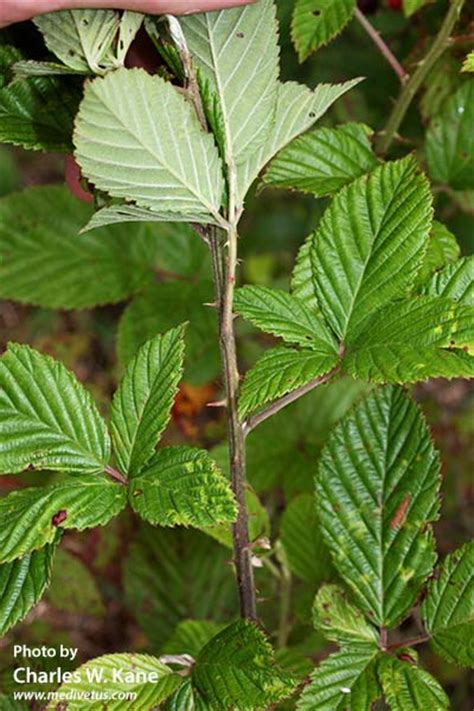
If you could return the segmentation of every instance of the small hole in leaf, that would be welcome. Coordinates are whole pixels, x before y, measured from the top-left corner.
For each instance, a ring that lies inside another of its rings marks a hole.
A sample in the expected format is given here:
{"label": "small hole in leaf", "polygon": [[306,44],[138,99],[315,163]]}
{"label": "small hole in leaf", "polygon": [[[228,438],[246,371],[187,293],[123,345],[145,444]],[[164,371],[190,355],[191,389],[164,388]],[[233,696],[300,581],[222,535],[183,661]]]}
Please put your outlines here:
{"label": "small hole in leaf", "polygon": [[316,117],[316,113],[314,112],[310,112],[309,115],[310,118],[314,118]]}
{"label": "small hole in leaf", "polygon": [[238,32],[236,36],[239,38],[244,38],[245,36],[243,32]]}
{"label": "small hole in leaf", "polygon": [[312,13],[313,16],[315,17],[319,17],[321,15],[321,11],[319,10],[314,10]]}
{"label": "small hole in leaf", "polygon": [[68,55],[72,57],[75,56],[75,51],[71,49],[69,50],[68,51]]}

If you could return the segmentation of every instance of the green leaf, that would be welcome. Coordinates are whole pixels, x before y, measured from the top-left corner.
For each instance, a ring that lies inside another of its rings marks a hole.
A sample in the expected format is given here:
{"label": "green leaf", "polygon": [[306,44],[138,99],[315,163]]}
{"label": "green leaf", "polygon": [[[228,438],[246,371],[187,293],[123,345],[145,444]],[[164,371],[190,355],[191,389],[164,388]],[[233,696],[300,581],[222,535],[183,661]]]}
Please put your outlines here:
{"label": "green leaf", "polygon": [[446,711],[450,706],[448,697],[435,679],[427,672],[415,665],[392,656],[384,655],[380,660],[378,673],[385,697],[389,704],[391,711],[424,711],[431,709],[438,711]]}
{"label": "green leaf", "polygon": [[403,383],[423,381],[431,377],[458,377],[474,375],[474,358],[468,354],[474,344],[474,307],[460,304],[445,298],[422,296],[407,301],[395,302],[377,312],[363,324],[360,332],[350,345],[343,362],[343,370],[355,377],[381,382]]}
{"label": "green leaf", "polygon": [[260,286],[245,286],[236,291],[234,305],[235,311],[248,320],[255,326],[265,332],[280,337],[286,342],[303,346],[324,355],[337,355],[338,347],[331,333],[322,318],[301,300],[283,291]]}
{"label": "green leaf", "polygon": [[[137,222],[182,223],[189,223],[193,218],[189,213],[183,212],[175,212],[167,211],[166,205],[162,210],[146,208],[124,202],[99,209],[82,229],[83,232],[110,225],[126,222]],[[220,225],[220,217],[207,215],[208,224]],[[195,219],[201,219],[201,215]]]}
{"label": "green leaf", "polygon": [[309,235],[299,249],[291,277],[291,291],[293,295],[305,303],[310,308],[319,313],[320,313],[319,305],[314,291],[311,259],[312,241],[312,235]]}
{"label": "green leaf", "polygon": [[321,128],[308,133],[289,144],[272,162],[264,177],[264,182],[268,187],[293,189],[312,194],[318,197],[333,194],[348,183],[377,167],[378,162],[372,150],[369,138],[373,131],[363,124],[349,123],[336,128]]}
{"label": "green leaf", "polygon": [[119,34],[117,39],[116,58],[116,64],[124,67],[127,54],[133,41],[134,41],[143,23],[145,16],[141,13],[128,10],[125,10],[122,15],[119,28]]}
{"label": "green leaf", "polygon": [[94,576],[78,557],[61,548],[56,555],[52,580],[47,595],[49,603],[58,610],[78,615],[95,616],[101,616],[105,614],[105,607]]}
{"label": "green leaf", "polygon": [[274,0],[262,0],[262,2],[238,8],[191,15],[180,20],[187,44],[194,61],[217,97],[224,127],[224,142],[226,162],[230,164],[241,163],[247,156],[265,143],[274,118],[278,87],[278,67],[279,53],[276,14]]}
{"label": "green leaf", "polygon": [[[120,69],[88,84],[76,121],[74,140],[76,147],[76,157],[84,173],[95,186],[113,196],[134,201],[141,207],[147,207],[162,213],[185,213],[189,221],[208,222],[212,216],[219,221],[219,211],[224,185],[221,162],[212,136],[204,132],[199,123],[192,105],[168,82],[158,76],[151,76],[141,69]],[[157,115],[163,117],[158,130],[155,119]]]}
{"label": "green leaf", "polygon": [[126,488],[97,475],[69,477],[63,483],[51,486],[27,488],[15,491],[0,499],[0,562],[10,562],[32,551],[38,550],[55,539],[58,529],[74,529],[80,531],[105,524],[125,507],[126,499]]}
{"label": "green leaf", "polygon": [[[250,544],[261,539],[270,537],[270,521],[268,513],[266,509],[252,489],[247,484],[246,495],[246,503],[248,514],[248,527]],[[232,526],[228,524],[224,524],[219,526],[204,526],[201,530],[218,542],[229,549],[233,550],[233,535]],[[224,472],[228,472],[229,467],[227,445],[222,447],[218,447],[213,450],[213,454],[224,450],[224,455],[226,459],[223,466],[222,462],[218,462]]]}
{"label": "green leaf", "polygon": [[205,645],[223,629],[223,625],[212,621],[202,620],[184,620],[177,625],[169,640],[163,645],[162,652],[164,654],[180,655],[184,653],[191,655],[195,660]]}
{"label": "green leaf", "polygon": [[296,0],[292,23],[292,38],[298,53],[300,62],[304,61],[310,54],[325,45],[342,31],[352,17],[355,5],[355,0]]}
{"label": "green leaf", "polygon": [[155,454],[138,476],[133,477],[129,492],[131,506],[141,517],[153,525],[170,526],[178,525],[199,527],[212,526],[235,521],[237,514],[236,502],[229,484],[227,480],[218,469],[215,463],[205,450],[184,446],[164,448]]}
{"label": "green leaf", "polygon": [[115,453],[121,471],[133,477],[139,474],[152,457],[163,431],[168,423],[181,376],[184,353],[184,327],[178,327],[147,342],[138,352],[127,368],[124,376],[113,398],[110,424]]}
{"label": "green leaf", "polygon": [[[107,711],[129,711],[132,702],[137,708],[146,709],[154,708],[168,698],[182,684],[182,678],[157,659],[149,655],[128,653],[105,655],[87,662],[76,670],[73,679],[59,687],[58,692],[65,695],[70,694],[73,700],[73,708],[78,711],[104,711],[104,701],[100,699],[106,689],[109,695],[106,705]],[[57,701],[52,701],[47,708],[51,711],[57,709]],[[97,699],[84,696],[93,693]],[[79,679],[74,678],[77,673]]]}
{"label": "green leaf", "polygon": [[474,119],[474,85],[473,81],[467,81],[444,103],[440,113],[433,118],[426,136],[426,151],[429,173],[434,181],[447,184],[456,190],[465,190],[474,188],[474,136],[472,130]]}
{"label": "green leaf", "polygon": [[124,588],[130,612],[134,615],[142,631],[155,648],[161,648],[173,633],[177,624],[184,619],[207,620],[223,623],[239,615],[235,577],[232,567],[229,563],[230,557],[229,551],[206,535],[195,530],[154,528],[143,525],[138,536],[131,544],[124,566]]}
{"label": "green leaf", "polygon": [[412,156],[402,160],[385,164],[366,177],[360,178],[341,190],[325,213],[314,235],[312,253],[314,286],[320,307],[336,334],[343,340],[356,332],[364,318],[394,298],[403,296],[413,284],[425,252],[432,216],[431,195],[427,179],[418,173],[417,163]]}
{"label": "green leaf", "polygon": [[410,17],[417,11],[422,7],[430,2],[430,0],[403,0],[403,10],[406,17]]}
{"label": "green leaf", "polygon": [[461,72],[468,72],[473,73],[474,71],[474,50],[472,50],[466,57],[463,63],[462,67]]}
{"label": "green leaf", "polygon": [[309,494],[301,494],[290,501],[283,514],[280,525],[280,536],[289,569],[298,577],[309,583],[318,584],[323,580],[329,580],[334,574],[328,549],[322,537],[319,522],[317,518],[313,496]]}
{"label": "green leaf", "polygon": [[11,344],[0,360],[0,419],[3,429],[2,443],[0,447],[0,473],[18,473],[30,467],[52,470],[95,473],[103,470],[110,457],[110,443],[105,424],[89,394],[76,379],[61,363],[24,345]]}
{"label": "green leaf", "polygon": [[52,561],[56,545],[52,543],[39,550],[25,555],[21,558],[0,566],[0,637],[4,636],[9,629],[25,618],[28,613],[40,600],[50,581]]}
{"label": "green leaf", "polygon": [[366,621],[360,610],[350,603],[344,590],[336,585],[324,585],[320,589],[315,599],[313,607],[313,623],[316,629],[321,631],[326,638],[339,644],[366,643],[378,644],[378,634],[375,628]]}
{"label": "green leaf", "polygon": [[284,148],[295,138],[313,126],[337,99],[359,83],[362,79],[354,79],[342,84],[319,84],[314,91],[294,82],[280,83],[278,89],[276,112],[272,129],[266,142],[240,165],[237,170],[238,200],[242,203],[248,190],[260,172],[276,154]]}
{"label": "green leaf", "polygon": [[295,689],[295,679],[275,667],[273,651],[262,632],[252,622],[241,620],[226,628],[215,637],[201,650],[192,673],[192,686],[201,698],[205,708],[225,709],[235,706],[242,711],[253,711],[258,708],[265,708],[286,698]]}
{"label": "green leaf", "polygon": [[379,687],[375,676],[374,665],[379,650],[375,645],[363,644],[354,644],[348,649],[344,649],[326,658],[316,669],[311,676],[310,683],[304,690],[302,695],[297,704],[298,711],[346,711],[349,707],[351,711],[367,711],[380,695]]}
{"label": "green leaf", "polygon": [[440,464],[427,427],[419,410],[400,388],[388,387],[375,391],[359,404],[333,431],[321,456],[316,484],[316,500],[322,531],[338,572],[352,590],[358,605],[380,626],[393,627],[404,618],[413,605],[436,560],[431,522],[437,519],[439,511]]}
{"label": "green leaf", "polygon": [[299,351],[287,348],[272,348],[265,353],[247,373],[241,391],[239,402],[239,414],[243,417],[260,408],[268,402],[276,399],[308,383],[329,373],[336,365],[338,361],[338,355],[326,355],[310,350],[303,350]]}
{"label": "green leaf", "polygon": [[88,308],[125,299],[155,281],[154,266],[180,275],[192,273],[203,260],[200,242],[189,228],[178,225],[146,225],[105,227],[83,235],[77,235],[91,213],[90,208],[76,199],[66,187],[33,187],[21,193],[13,194],[0,200],[0,297],[50,308]]}
{"label": "green leaf", "polygon": [[15,78],[19,78],[22,79],[35,76],[60,76],[83,75],[83,71],[70,68],[62,64],[48,61],[25,60],[14,63],[13,68]]}
{"label": "green leaf", "polygon": [[424,293],[431,296],[447,298],[467,306],[474,306],[474,257],[466,257],[446,266],[445,268],[435,273],[424,287]]}
{"label": "green leaf", "polygon": [[220,358],[218,342],[218,327],[216,310],[206,305],[212,303],[215,297],[212,282],[205,280],[197,283],[175,282],[157,284],[134,299],[124,313],[119,325],[117,346],[120,361],[125,365],[134,356],[139,347],[158,332],[163,332],[187,320],[190,322],[185,335],[186,352],[184,378],[194,384],[207,383],[217,377],[220,372]]}
{"label": "green leaf", "polygon": [[59,79],[42,77],[33,77],[8,83],[7,77],[11,67],[23,57],[18,50],[8,46],[0,46],[0,142],[20,146],[28,150],[41,150],[67,153],[71,151],[72,143],[73,122],[80,99],[80,94],[76,87],[66,87]]}
{"label": "green leaf", "polygon": [[416,280],[416,284],[423,284],[433,272],[440,269],[446,265],[454,262],[459,259],[461,252],[460,247],[454,235],[449,231],[445,225],[435,220],[433,221],[432,230],[429,238],[427,250],[420,270]]}
{"label": "green leaf", "polygon": [[422,607],[422,616],[427,630],[432,638],[431,643],[435,651],[450,663],[459,664],[471,667],[474,663],[474,543],[470,542],[448,555],[442,565],[438,576],[431,580],[428,587],[428,593]]}
{"label": "green leaf", "polygon": [[102,73],[106,67],[102,63],[113,42],[119,26],[120,19],[118,13],[112,10],[66,10],[42,15],[35,19],[35,23],[43,35],[48,49],[54,54],[68,67],[75,70],[86,72]]}

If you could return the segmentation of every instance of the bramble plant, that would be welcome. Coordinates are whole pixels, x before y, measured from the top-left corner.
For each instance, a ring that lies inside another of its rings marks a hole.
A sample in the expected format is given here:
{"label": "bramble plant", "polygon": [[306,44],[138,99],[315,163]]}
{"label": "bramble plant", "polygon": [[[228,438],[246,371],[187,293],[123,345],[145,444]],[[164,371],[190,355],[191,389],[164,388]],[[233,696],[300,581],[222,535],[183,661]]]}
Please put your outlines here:
{"label": "bramble plant", "polygon": [[[135,613],[157,654],[113,653],[88,661],[60,686],[59,693],[101,691],[89,670],[104,669],[108,690],[136,693],[133,708],[178,711],[283,709],[368,711],[383,702],[394,711],[444,711],[451,703],[442,686],[419,662],[415,646],[426,643],[446,662],[469,667],[474,663],[474,546],[468,541],[439,562],[433,528],[440,515],[441,463],[427,423],[412,395],[411,385],[433,378],[467,378],[474,375],[474,259],[461,256],[456,238],[434,215],[432,186],[466,203],[474,191],[472,52],[466,54],[455,88],[438,107],[426,99],[423,110],[432,117],[421,151],[390,154],[415,95],[444,59],[464,1],[453,0],[423,58],[412,72],[403,67],[353,0],[295,0],[291,34],[301,61],[335,37],[355,16],[401,80],[400,92],[384,129],[376,134],[361,121],[313,127],[338,99],[357,88],[362,78],[310,88],[280,79],[277,15],[273,0],[239,8],[183,17],[148,17],[132,12],[73,10],[42,16],[35,21],[51,54],[47,61],[27,58],[17,46],[0,43],[0,140],[31,150],[72,151],[95,198],[94,213],[61,187],[34,187],[0,200],[0,296],[22,303],[71,311],[132,299],[118,326],[118,355],[124,372],[112,399],[108,425],[87,390],[63,364],[26,345],[10,344],[0,360],[0,474],[16,475],[30,470],[53,473],[53,483],[18,489],[0,499],[0,634],[5,635],[39,602],[49,585],[56,551],[67,531],[105,526],[128,506],[144,522],[125,565],[125,583]],[[251,188],[258,178],[262,188],[289,189],[329,201],[319,224],[299,249],[288,290],[256,283],[239,286],[239,232]],[[224,395],[219,405],[226,412],[228,453],[183,444],[157,447],[170,419],[181,377],[200,385],[216,378],[221,370]],[[264,351],[241,379],[236,330],[254,327],[281,342]],[[162,60],[155,73],[124,67],[128,50],[139,32],[147,32]],[[271,524],[257,492],[284,489],[286,508]],[[314,602],[291,613],[292,576],[307,583]],[[276,655],[262,623],[257,597],[279,596],[279,611],[264,622],[276,644]],[[130,701],[83,702],[69,708],[131,709]],[[320,635],[338,647],[316,665],[307,661],[321,648]],[[403,0],[408,17],[425,3]],[[409,619],[416,619],[417,636],[405,634]],[[315,628],[303,645],[301,625]],[[299,441],[303,429],[309,446],[301,455]],[[251,489],[247,482],[246,459],[254,471]],[[261,565],[271,580],[254,581]],[[149,579],[152,569],[164,570],[161,580]],[[300,398],[314,390],[314,406]],[[253,440],[258,427],[269,443]],[[240,620],[233,597],[234,572]],[[21,707],[5,697],[5,709]],[[292,402],[291,418],[279,420]],[[233,548],[233,570],[225,564]],[[191,585],[191,602],[182,590]]]}

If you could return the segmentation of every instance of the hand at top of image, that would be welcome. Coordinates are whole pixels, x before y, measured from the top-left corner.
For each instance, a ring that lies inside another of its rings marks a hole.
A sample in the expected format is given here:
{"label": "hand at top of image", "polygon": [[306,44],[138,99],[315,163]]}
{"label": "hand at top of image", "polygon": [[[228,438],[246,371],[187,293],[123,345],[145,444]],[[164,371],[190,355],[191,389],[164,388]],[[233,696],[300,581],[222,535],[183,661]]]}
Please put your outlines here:
{"label": "hand at top of image", "polygon": [[0,28],[5,27],[13,23],[28,20],[38,15],[61,10],[92,8],[105,8],[124,9],[153,14],[187,14],[198,12],[217,10],[251,3],[256,0],[2,0],[0,8]]}

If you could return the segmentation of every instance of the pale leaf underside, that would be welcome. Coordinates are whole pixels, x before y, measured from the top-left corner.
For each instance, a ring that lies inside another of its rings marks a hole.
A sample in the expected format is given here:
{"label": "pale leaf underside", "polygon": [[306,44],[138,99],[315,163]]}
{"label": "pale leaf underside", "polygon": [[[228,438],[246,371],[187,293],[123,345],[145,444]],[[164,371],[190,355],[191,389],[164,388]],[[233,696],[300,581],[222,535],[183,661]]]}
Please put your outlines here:
{"label": "pale leaf underside", "polygon": [[267,139],[274,117],[278,87],[279,53],[274,0],[263,0],[259,3],[238,8],[193,15],[184,18],[180,21],[189,50],[196,65],[206,78],[218,99],[224,127],[224,148],[227,161],[236,164],[240,163],[253,151],[257,150]]}
{"label": "pale leaf underside", "polygon": [[97,79],[88,86],[77,118],[75,134],[76,157],[84,173],[93,184],[113,196],[134,201],[140,207],[150,208],[158,213],[188,214],[191,222],[198,215],[211,215],[202,221],[219,220],[219,212],[224,185],[221,162],[212,136],[204,131],[199,123],[193,107],[172,85],[158,76],[151,76],[141,69],[130,70],[120,69],[103,78]]}

